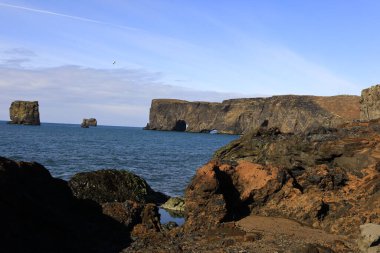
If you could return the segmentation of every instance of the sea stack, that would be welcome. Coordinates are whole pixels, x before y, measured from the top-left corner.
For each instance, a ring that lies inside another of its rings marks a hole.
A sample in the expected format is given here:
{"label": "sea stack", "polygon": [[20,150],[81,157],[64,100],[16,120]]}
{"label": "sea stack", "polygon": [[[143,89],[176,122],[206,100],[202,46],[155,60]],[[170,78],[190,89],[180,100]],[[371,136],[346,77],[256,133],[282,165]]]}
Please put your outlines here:
{"label": "sea stack", "polygon": [[88,119],[83,119],[82,124],[81,122],[81,127],[84,128],[89,128],[89,126],[95,126],[96,128],[97,124],[97,120],[94,118],[90,118]]}
{"label": "sea stack", "polygon": [[10,124],[36,125],[40,125],[39,106],[38,101],[14,101],[11,105],[9,111],[10,109]]}

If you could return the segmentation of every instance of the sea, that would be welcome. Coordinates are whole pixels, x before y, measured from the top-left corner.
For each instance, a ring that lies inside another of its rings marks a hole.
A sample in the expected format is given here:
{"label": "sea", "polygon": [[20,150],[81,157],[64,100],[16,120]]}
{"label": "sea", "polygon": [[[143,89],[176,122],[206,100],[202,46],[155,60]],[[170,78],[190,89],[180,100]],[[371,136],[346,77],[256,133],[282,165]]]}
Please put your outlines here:
{"label": "sea", "polygon": [[83,128],[75,124],[66,124],[44,123],[39,126],[9,125],[4,121],[0,121],[0,156],[23,161],[35,161],[46,167],[54,177],[69,180],[75,173],[104,169],[111,169],[128,170],[144,178],[153,189],[164,193],[170,196],[183,196],[186,187],[198,168],[208,162],[215,151],[238,137],[237,135],[230,135],[147,130],[137,127],[100,126],[87,128]]}

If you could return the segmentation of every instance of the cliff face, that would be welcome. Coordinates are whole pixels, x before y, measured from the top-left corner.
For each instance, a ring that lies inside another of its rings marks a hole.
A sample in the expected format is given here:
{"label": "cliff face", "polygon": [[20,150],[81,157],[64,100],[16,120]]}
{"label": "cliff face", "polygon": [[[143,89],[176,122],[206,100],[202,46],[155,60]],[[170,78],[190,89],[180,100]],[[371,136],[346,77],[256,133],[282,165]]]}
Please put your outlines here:
{"label": "cliff face", "polygon": [[334,127],[347,121],[359,118],[359,96],[339,96],[327,97],[305,96],[285,95],[287,96],[275,96],[267,98],[259,98],[237,99],[226,100],[221,103],[195,102],[190,102],[181,100],[163,99],[156,99],[152,101],[150,112],[150,118],[146,128],[150,130],[169,130],[195,132],[208,132],[212,130],[216,130],[220,133],[237,134],[241,134],[255,128],[264,127],[270,128],[275,127],[279,128],[281,132],[302,132],[311,127],[318,126]]}
{"label": "cliff face", "polygon": [[376,85],[369,88],[362,90],[360,102],[360,119],[363,120],[368,120],[380,118],[380,85]]}
{"label": "cliff face", "polygon": [[10,109],[10,120],[12,120],[8,123],[14,124],[35,125],[40,125],[39,108],[38,101],[14,101],[11,105],[9,111]]}

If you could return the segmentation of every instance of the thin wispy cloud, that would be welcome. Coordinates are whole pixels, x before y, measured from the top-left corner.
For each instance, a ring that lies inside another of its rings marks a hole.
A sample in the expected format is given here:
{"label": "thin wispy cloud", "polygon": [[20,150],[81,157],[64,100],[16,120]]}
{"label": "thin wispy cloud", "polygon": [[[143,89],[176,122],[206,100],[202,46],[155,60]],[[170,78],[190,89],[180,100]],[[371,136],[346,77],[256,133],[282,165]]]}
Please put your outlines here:
{"label": "thin wispy cloud", "polygon": [[16,9],[43,14],[50,15],[67,18],[80,21],[93,23],[105,25],[134,31],[139,30],[139,29],[127,26],[124,26],[98,20],[77,16],[60,13],[41,9],[32,8],[18,5],[14,5],[0,2],[0,7],[3,7]]}

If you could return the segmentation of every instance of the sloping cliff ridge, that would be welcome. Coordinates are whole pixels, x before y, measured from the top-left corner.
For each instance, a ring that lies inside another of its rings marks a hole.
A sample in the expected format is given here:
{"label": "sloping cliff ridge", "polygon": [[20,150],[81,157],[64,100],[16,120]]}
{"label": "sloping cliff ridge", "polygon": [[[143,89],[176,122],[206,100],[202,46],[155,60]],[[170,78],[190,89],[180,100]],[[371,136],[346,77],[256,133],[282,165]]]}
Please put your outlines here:
{"label": "sloping cliff ridge", "polygon": [[166,99],[153,99],[150,110],[149,122],[145,129],[152,130],[157,130],[199,132],[208,132],[212,130],[216,130],[220,133],[235,134],[242,134],[252,129],[263,127],[271,128],[276,126],[282,132],[302,132],[308,129],[316,126],[335,127],[343,123],[360,117],[359,96],[353,96],[345,95],[328,97],[308,96],[285,95],[265,98],[256,98],[236,99],[226,100],[221,103],[205,102],[190,102],[182,100]]}

